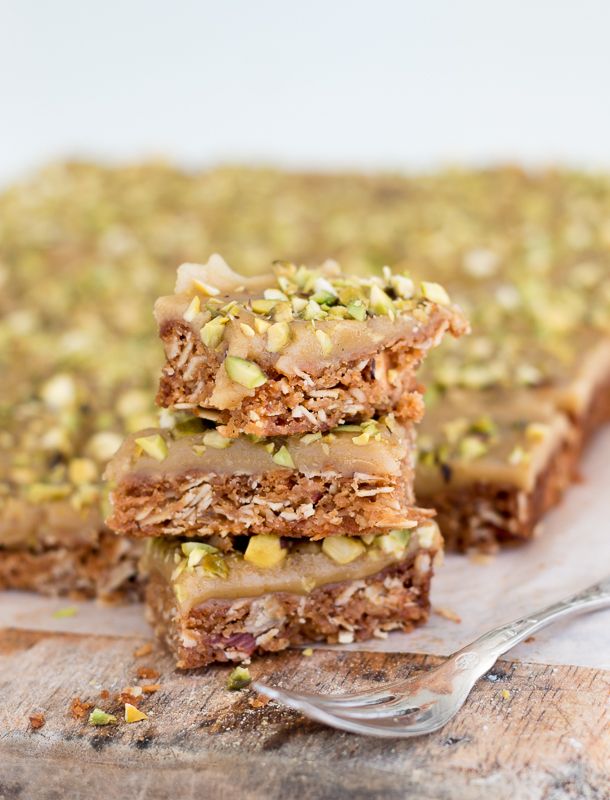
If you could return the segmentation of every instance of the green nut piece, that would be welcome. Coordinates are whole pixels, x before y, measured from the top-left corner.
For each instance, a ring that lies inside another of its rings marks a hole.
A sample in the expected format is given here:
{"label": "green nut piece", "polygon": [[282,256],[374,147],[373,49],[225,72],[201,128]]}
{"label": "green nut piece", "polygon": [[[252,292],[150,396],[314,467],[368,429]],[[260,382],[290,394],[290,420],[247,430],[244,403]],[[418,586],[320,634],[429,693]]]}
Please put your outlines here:
{"label": "green nut piece", "polygon": [[234,691],[236,690],[240,690],[248,686],[252,681],[252,679],[248,669],[244,667],[239,666],[232,670],[232,671],[228,677],[226,686],[228,690]]}
{"label": "green nut piece", "polygon": [[221,553],[204,555],[200,563],[201,567],[207,574],[224,579],[228,578],[229,570],[224,557]]}
{"label": "green nut piece", "polygon": [[408,545],[410,538],[412,532],[408,529],[395,529],[384,535],[377,537],[376,543],[385,553],[400,556]]}
{"label": "green nut piece", "polygon": [[232,444],[233,440],[223,436],[216,430],[209,430],[204,433],[202,440],[205,447],[210,447],[214,449],[226,449]]}
{"label": "green nut piece", "polygon": [[281,545],[281,540],[279,536],[268,534],[258,534],[250,537],[248,545],[244,554],[244,559],[257,567],[264,568],[270,568],[276,566],[286,558],[287,552]]}
{"label": "green nut piece", "polygon": [[353,561],[365,552],[366,548],[360,538],[334,535],[324,538],[322,545],[322,551],[330,558],[337,563],[342,564],[346,564]]}
{"label": "green nut piece", "polygon": [[333,348],[333,343],[331,337],[324,331],[319,329],[314,332],[319,343],[323,356],[326,356],[330,354]]}
{"label": "green nut piece", "polygon": [[377,285],[373,284],[370,291],[370,307],[374,314],[388,316],[392,318],[395,316],[395,307],[391,298]]}
{"label": "green nut piece", "polygon": [[224,362],[226,371],[230,379],[248,389],[253,389],[264,385],[267,381],[267,377],[257,364],[242,358],[234,356],[228,356]]}
{"label": "green nut piece", "polygon": [[450,299],[448,294],[444,287],[437,283],[423,281],[421,284],[421,294],[427,299],[440,305],[450,305]]}
{"label": "green nut piece", "polygon": [[367,310],[362,300],[353,300],[347,304],[346,308],[349,315],[354,319],[361,322],[365,320],[367,316]]}
{"label": "green nut piece", "polygon": [[218,316],[206,323],[202,328],[200,332],[200,336],[203,344],[212,349],[215,349],[221,343],[224,336],[224,329],[229,320],[228,317]]}
{"label": "green nut piece", "polygon": [[271,323],[256,316],[253,321],[254,329],[259,335],[263,335],[267,331],[271,325]]}
{"label": "green nut piece", "polygon": [[290,453],[285,445],[282,445],[276,453],[272,457],[273,462],[280,466],[295,469],[295,464]]}
{"label": "green nut piece", "polygon": [[96,707],[89,715],[89,724],[95,726],[103,726],[117,723],[117,717],[108,713]]}
{"label": "green nut piece", "polygon": [[267,349],[271,352],[278,352],[286,346],[290,340],[291,330],[288,322],[276,322],[270,326],[267,332]]}
{"label": "green nut piece", "polygon": [[164,461],[168,454],[168,447],[164,438],[159,434],[154,434],[149,436],[136,438],[135,442],[138,447],[148,455],[160,462]]}
{"label": "green nut piece", "polygon": [[323,310],[319,304],[314,300],[310,299],[302,313],[302,318],[309,321],[314,320],[319,320],[323,319],[327,316],[327,312]]}
{"label": "green nut piece", "polygon": [[266,300],[283,301],[287,301],[288,299],[287,295],[282,291],[274,288],[264,289],[263,295]]}
{"label": "green nut piece", "polygon": [[266,315],[270,314],[273,309],[277,304],[278,300],[262,299],[256,299],[251,301],[251,306],[252,310],[255,314],[259,314]]}
{"label": "green nut piece", "polygon": [[459,456],[466,461],[472,461],[477,459],[484,455],[488,450],[489,446],[477,436],[465,436],[460,442],[458,448]]}

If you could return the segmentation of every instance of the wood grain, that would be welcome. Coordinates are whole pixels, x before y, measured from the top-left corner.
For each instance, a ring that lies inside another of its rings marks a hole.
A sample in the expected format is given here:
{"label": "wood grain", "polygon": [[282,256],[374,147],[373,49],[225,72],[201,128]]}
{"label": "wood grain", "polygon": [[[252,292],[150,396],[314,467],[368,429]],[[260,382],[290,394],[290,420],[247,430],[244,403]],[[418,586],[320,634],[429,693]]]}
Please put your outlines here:
{"label": "wood grain", "polygon": [[[224,688],[228,668],[214,668],[186,674],[175,671],[167,654],[155,649],[151,655],[136,659],[132,653],[142,640],[0,630],[0,799],[24,800],[104,797],[191,800],[202,798],[257,800],[274,798],[399,799],[413,796],[421,800],[538,800],[606,800],[610,795],[610,738],[610,673],[590,669],[501,662],[477,685],[463,711],[439,733],[417,740],[389,742],[328,730],[272,703],[256,708],[250,704],[258,697],[253,691],[229,692]],[[282,684],[339,691],[378,683],[438,664],[437,658],[391,654],[318,651],[308,658],[297,652],[255,661],[251,675]],[[75,695],[120,714],[120,706],[112,699],[100,700],[102,689],[114,694],[137,682],[136,668],[143,665],[159,669],[161,689],[143,702],[149,721],[98,728],[71,717],[68,708]],[[37,731],[30,729],[29,715],[42,711],[47,722]]]}

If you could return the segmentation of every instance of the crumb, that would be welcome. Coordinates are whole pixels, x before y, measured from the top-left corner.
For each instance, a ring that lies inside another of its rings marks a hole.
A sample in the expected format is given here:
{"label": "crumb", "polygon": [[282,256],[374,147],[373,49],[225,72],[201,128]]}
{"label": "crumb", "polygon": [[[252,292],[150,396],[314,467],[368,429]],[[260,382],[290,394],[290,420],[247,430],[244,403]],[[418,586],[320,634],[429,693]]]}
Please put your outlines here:
{"label": "crumb", "polygon": [[33,730],[37,730],[41,728],[45,725],[46,720],[44,714],[40,713],[35,713],[31,715],[30,714],[29,719],[30,725]]}
{"label": "crumb", "polygon": [[504,700],[508,700],[511,698],[511,694],[507,689],[503,689],[501,692],[502,697]]}
{"label": "crumb", "polygon": [[454,611],[448,608],[440,607],[434,607],[433,610],[435,614],[443,618],[458,624],[462,623],[461,617]]}
{"label": "crumb", "polygon": [[152,652],[153,648],[152,643],[145,643],[139,647],[134,650],[133,653],[134,658],[139,658],[148,655]]}
{"label": "crumb", "polygon": [[156,692],[161,688],[161,684],[157,683],[153,683],[155,684],[146,684],[141,686],[141,688],[144,693],[148,693],[148,694]]}
{"label": "crumb", "polygon": [[143,679],[156,680],[161,675],[158,671],[153,668],[145,666],[137,667],[136,673],[138,678]]}
{"label": "crumb", "polygon": [[302,654],[303,656],[308,657],[312,656],[314,652],[312,648],[310,647],[303,649]]}
{"label": "crumb", "polygon": [[536,637],[534,636],[528,636],[524,641],[524,643],[530,643],[534,641],[535,641]]}
{"label": "crumb", "polygon": [[270,702],[270,698],[264,695],[259,695],[258,697],[252,698],[248,701],[250,706],[256,709],[264,707]]}
{"label": "crumb", "polygon": [[81,719],[85,717],[91,708],[93,708],[93,703],[86,702],[82,701],[79,697],[75,697],[71,702],[70,708],[70,712],[71,716],[75,719]]}
{"label": "crumb", "polygon": [[126,723],[132,723],[142,721],[148,719],[147,715],[142,711],[137,708],[133,705],[129,703],[125,703],[124,718]]}
{"label": "crumb", "polygon": [[69,618],[77,615],[78,611],[76,607],[72,606],[56,610],[52,615],[55,619]]}
{"label": "crumb", "polygon": [[109,698],[110,697],[110,693],[108,690],[104,689],[100,691],[100,698],[105,700]]}
{"label": "crumb", "polygon": [[477,552],[469,554],[469,558],[472,563],[480,565],[486,565],[492,563],[495,559],[495,555],[488,553],[482,553]]}
{"label": "crumb", "polygon": [[129,686],[122,689],[120,693],[116,697],[116,701],[121,704],[129,704],[135,706],[142,701],[143,695],[143,689],[140,687]]}

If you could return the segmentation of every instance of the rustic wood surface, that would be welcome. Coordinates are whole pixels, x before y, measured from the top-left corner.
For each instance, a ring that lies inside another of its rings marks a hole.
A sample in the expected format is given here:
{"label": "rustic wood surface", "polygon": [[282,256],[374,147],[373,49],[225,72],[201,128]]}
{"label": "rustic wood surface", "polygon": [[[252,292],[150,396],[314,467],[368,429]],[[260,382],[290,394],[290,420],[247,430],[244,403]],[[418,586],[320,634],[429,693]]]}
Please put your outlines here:
{"label": "rustic wood surface", "polygon": [[[610,795],[610,710],[609,705],[610,673],[591,669],[500,662],[475,688],[464,710],[440,732],[414,741],[382,741],[329,730],[273,703],[258,707],[254,691],[228,692],[224,686],[229,669],[222,667],[186,674],[175,671],[168,656],[156,647],[151,654],[136,659],[134,651],[144,640],[6,630],[0,632],[0,799],[24,800],[104,797],[155,800],[169,798],[239,798],[245,800],[280,798],[360,798],[477,799],[607,800]],[[277,683],[341,691],[378,683],[439,663],[431,657],[319,651],[309,658],[296,651],[254,662],[251,674]],[[161,688],[140,705],[149,715],[148,721],[97,728],[71,716],[69,709],[74,696],[119,714],[122,708],[113,697],[125,687],[150,682],[135,677],[138,666],[159,670]],[[34,731],[28,717],[42,712],[46,724]]]}

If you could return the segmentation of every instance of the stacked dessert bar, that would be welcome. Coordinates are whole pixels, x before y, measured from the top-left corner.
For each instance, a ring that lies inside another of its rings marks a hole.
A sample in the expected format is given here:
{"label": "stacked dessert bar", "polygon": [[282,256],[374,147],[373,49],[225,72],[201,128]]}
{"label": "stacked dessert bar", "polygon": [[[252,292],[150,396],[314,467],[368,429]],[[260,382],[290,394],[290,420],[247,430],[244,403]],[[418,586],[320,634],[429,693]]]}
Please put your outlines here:
{"label": "stacked dessert bar", "polygon": [[408,276],[384,271],[383,277],[347,278],[331,261],[316,270],[278,262],[271,274],[249,279],[235,273],[216,255],[205,265],[186,264],[179,268],[175,295],[158,299],[155,311],[166,355],[157,401],[164,409],[161,428],[143,430],[128,437],[108,467],[112,513],[106,523],[118,533],[148,539],[143,565],[148,575],[147,601],[154,626],[175,654],[179,667],[199,667],[214,661],[244,661],[256,651],[273,651],[312,640],[344,643],[410,628],[427,618],[432,567],[443,546],[431,512],[414,506],[415,425],[423,415],[422,395],[414,373],[428,350],[438,344],[446,331],[459,337],[467,323],[438,283],[415,284]]}

